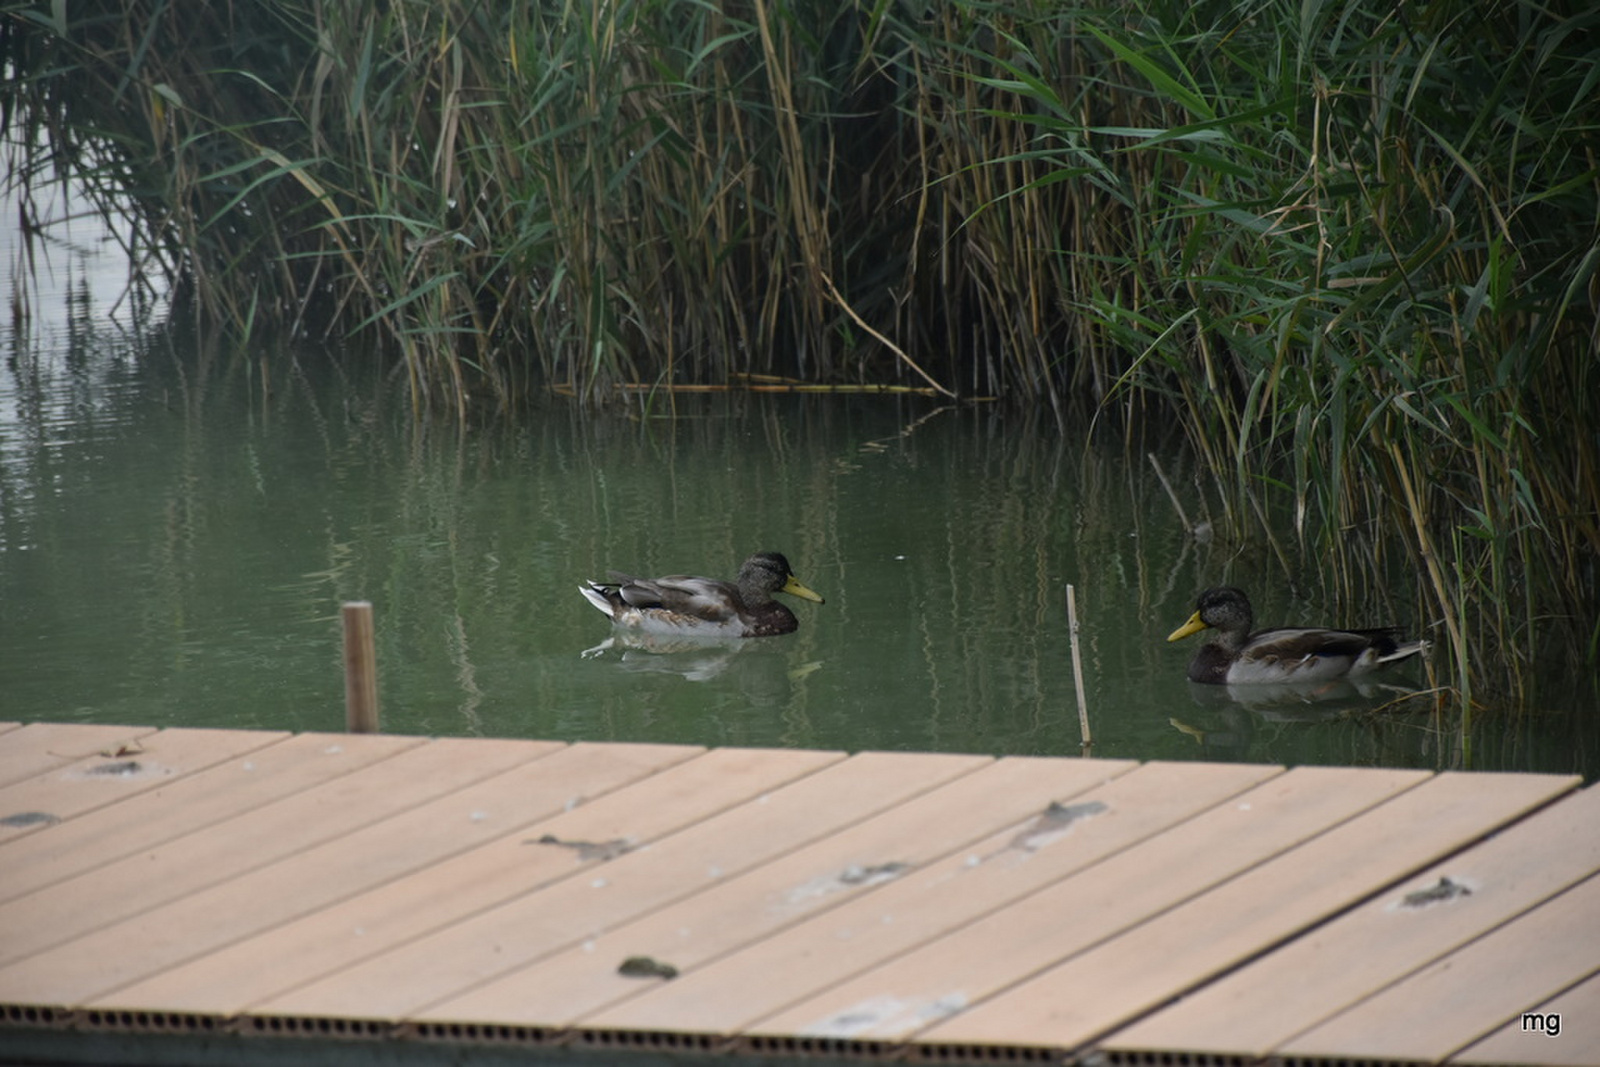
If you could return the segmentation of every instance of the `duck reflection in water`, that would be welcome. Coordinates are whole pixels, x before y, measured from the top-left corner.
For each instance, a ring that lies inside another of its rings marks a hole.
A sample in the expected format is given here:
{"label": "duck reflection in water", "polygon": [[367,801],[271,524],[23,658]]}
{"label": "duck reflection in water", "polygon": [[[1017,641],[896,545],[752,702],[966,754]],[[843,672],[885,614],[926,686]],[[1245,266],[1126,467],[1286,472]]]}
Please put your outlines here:
{"label": "duck reflection in water", "polygon": [[796,682],[823,666],[816,660],[791,667],[788,652],[739,638],[685,638],[620,630],[598,644],[580,653],[583,659],[613,659],[619,671],[676,675],[690,682],[706,682],[735,667],[739,686],[756,706],[780,703],[789,684]]}
{"label": "duck reflection in water", "polygon": [[581,652],[584,659],[602,658],[615,650],[617,666],[621,669],[635,672],[676,674],[690,681],[704,681],[720,675],[749,644],[745,640],[734,638],[684,638],[637,632],[619,631],[597,645]]}
{"label": "duck reflection in water", "polygon": [[[1189,682],[1189,691],[1198,711],[1194,716],[1169,718],[1169,725],[1190,737],[1218,758],[1297,762],[1287,752],[1257,751],[1258,746],[1292,742],[1297,748],[1321,733],[1311,728],[1349,721],[1363,721],[1391,711],[1408,711],[1410,701],[1431,692],[1364,678],[1345,678],[1319,683],[1213,685]],[[1281,729],[1292,724],[1300,728],[1258,736],[1258,730],[1275,726]]]}

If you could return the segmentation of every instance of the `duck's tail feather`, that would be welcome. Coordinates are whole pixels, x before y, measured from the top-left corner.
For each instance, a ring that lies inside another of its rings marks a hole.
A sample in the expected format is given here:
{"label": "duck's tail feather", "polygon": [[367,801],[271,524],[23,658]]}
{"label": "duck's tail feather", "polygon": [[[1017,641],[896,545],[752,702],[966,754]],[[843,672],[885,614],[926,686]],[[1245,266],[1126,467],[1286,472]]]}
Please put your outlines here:
{"label": "duck's tail feather", "polygon": [[1377,663],[1381,664],[1393,662],[1426,652],[1429,646],[1427,640],[1396,641],[1391,649],[1383,651],[1377,659]]}
{"label": "duck's tail feather", "polygon": [[608,596],[609,589],[597,583],[589,582],[579,587],[580,593],[598,610],[609,617],[614,617],[616,606]]}

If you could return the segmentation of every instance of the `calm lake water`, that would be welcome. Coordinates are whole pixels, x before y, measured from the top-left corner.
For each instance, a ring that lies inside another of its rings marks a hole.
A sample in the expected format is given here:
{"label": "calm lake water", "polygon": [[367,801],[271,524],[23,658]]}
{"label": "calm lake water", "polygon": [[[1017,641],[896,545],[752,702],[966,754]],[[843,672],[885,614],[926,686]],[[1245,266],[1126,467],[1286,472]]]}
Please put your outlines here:
{"label": "calm lake water", "polygon": [[[6,325],[0,379],[0,718],[335,731],[344,723],[338,604],[358,598],[375,603],[384,729],[403,733],[1025,754],[1078,754],[1080,734],[1063,585],[1076,586],[1086,702],[1099,756],[1582,772],[1594,778],[1600,759],[1593,679],[1577,678],[1547,708],[1478,710],[1471,721],[1382,707],[1394,691],[1291,694],[1192,687],[1183,674],[1194,643],[1166,644],[1204,586],[1229,582],[1251,590],[1260,622],[1404,623],[1391,604],[1338,612],[1309,584],[1293,590],[1259,548],[1199,542],[1187,531],[1141,450],[1097,443],[1016,411],[893,397],[679,397],[675,408],[593,414],[556,400],[523,418],[467,427],[413,419],[402,377],[324,349],[174,343],[171,330],[133,330],[96,273],[99,253],[82,247],[38,287],[32,325]],[[748,553],[777,549],[828,603],[791,602],[802,628],[792,636],[669,652],[607,645],[610,624],[577,594],[579,581],[607,572],[733,574]],[[1167,448],[1161,461],[1186,507],[1201,508],[1188,460]],[[1415,666],[1384,679],[1413,689],[1429,682]]]}

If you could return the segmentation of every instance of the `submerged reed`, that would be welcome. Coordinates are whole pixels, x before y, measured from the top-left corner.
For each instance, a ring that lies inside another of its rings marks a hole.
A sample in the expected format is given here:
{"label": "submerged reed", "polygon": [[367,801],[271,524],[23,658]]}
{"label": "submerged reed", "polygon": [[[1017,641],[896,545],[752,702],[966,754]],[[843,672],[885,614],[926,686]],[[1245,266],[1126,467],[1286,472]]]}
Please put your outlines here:
{"label": "submerged reed", "polygon": [[1576,3],[1307,4],[1289,0],[1148,0],[1117,5],[661,0],[607,3],[297,0],[179,5],[162,0],[0,1],[0,56],[17,91],[0,98],[10,183],[25,188],[53,167],[72,172],[101,207],[136,219],[135,264],[179,282],[197,316],[235,328],[365,336],[400,354],[419,410],[512,404],[552,383],[592,400],[635,389],[763,375],[1007,397],[1139,424],[1177,421],[1199,456],[1226,535],[1272,539],[1286,569],[1355,602],[1400,570],[1415,573],[1413,611],[1451,652],[1446,680],[1465,700],[1482,687],[1535,689],[1534,651],[1555,644],[1592,663],[1600,646],[1600,444],[1596,306],[1600,299],[1600,52],[1595,15]]}

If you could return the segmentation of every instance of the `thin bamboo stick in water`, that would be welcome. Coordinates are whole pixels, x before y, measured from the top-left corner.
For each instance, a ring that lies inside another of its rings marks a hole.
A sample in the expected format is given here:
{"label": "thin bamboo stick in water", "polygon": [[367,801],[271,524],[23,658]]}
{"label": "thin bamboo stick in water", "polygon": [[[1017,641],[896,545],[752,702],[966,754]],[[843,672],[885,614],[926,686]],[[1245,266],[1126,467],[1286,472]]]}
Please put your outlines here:
{"label": "thin bamboo stick in water", "polygon": [[1067,609],[1069,620],[1072,662],[1081,734],[1080,749],[1086,752],[1092,747],[1092,734],[1088,717],[1082,672],[1079,636],[1079,625],[1075,601],[1075,587],[1069,582],[1066,586]]}

